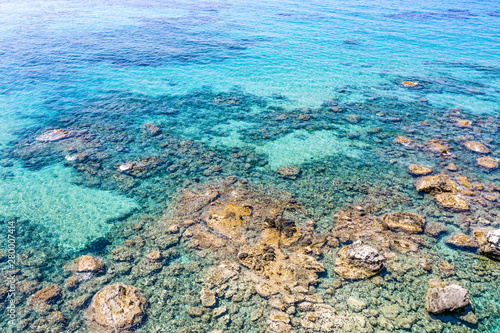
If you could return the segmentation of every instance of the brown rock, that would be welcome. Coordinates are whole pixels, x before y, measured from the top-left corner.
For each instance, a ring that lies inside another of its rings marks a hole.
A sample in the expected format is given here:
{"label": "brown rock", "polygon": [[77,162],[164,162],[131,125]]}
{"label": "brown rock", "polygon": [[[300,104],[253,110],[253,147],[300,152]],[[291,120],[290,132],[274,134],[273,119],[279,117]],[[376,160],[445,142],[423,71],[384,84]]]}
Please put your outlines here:
{"label": "brown rock", "polygon": [[63,313],[59,311],[51,311],[47,317],[48,323],[51,325],[59,324],[60,323],[64,323],[66,320]]}
{"label": "brown rock", "polygon": [[153,262],[157,262],[161,261],[162,257],[162,255],[160,251],[159,250],[155,250],[148,254],[147,253],[145,257],[148,261]]}
{"label": "brown rock", "polygon": [[203,171],[203,174],[207,176],[218,173],[222,172],[222,168],[221,167],[217,165],[214,165]]}
{"label": "brown rock", "polygon": [[275,333],[290,333],[295,332],[290,324],[290,318],[288,314],[284,312],[280,311],[273,311],[270,315],[268,319],[269,331]]}
{"label": "brown rock", "polygon": [[73,289],[77,288],[80,281],[78,277],[78,276],[73,275],[66,279],[65,283],[65,287],[68,289]]}
{"label": "brown rock", "polygon": [[435,195],[435,200],[444,208],[459,212],[460,211],[465,211],[469,210],[469,205],[467,200],[455,194],[449,193],[440,193]]}
{"label": "brown rock", "polygon": [[413,140],[412,140],[409,138],[402,136],[397,136],[395,140],[396,143],[401,145],[407,147],[411,146],[413,144]]}
{"label": "brown rock", "polygon": [[205,311],[203,308],[197,307],[190,307],[185,311],[192,317],[201,317]]}
{"label": "brown rock", "polygon": [[491,229],[473,229],[472,232],[473,236],[481,246],[483,246],[487,244],[488,242],[486,235]]}
{"label": "brown rock", "polygon": [[408,167],[408,171],[411,175],[418,176],[428,175],[428,174],[432,173],[433,170],[427,167],[415,164],[410,164]]}
{"label": "brown rock", "polygon": [[290,323],[290,318],[288,314],[284,312],[278,311],[274,311],[270,314],[269,319],[272,321],[277,321],[287,323],[287,324]]}
{"label": "brown rock", "polygon": [[[179,227],[178,226],[174,224],[167,228],[167,232],[173,234],[178,233],[179,229]],[[194,225],[194,221],[192,221],[193,223]]]}
{"label": "brown rock", "polygon": [[457,126],[463,128],[470,128],[472,124],[470,121],[461,119],[457,121]]}
{"label": "brown rock", "polygon": [[151,136],[155,136],[161,133],[161,131],[159,127],[152,122],[148,123],[146,123],[141,126],[141,131],[145,134]]}
{"label": "brown rock", "polygon": [[425,233],[431,236],[435,236],[434,237],[438,236],[442,233],[446,233],[448,230],[445,224],[436,222],[428,222],[430,223],[426,223],[425,229]]}
{"label": "brown rock", "polygon": [[471,190],[472,186],[468,180],[467,177],[463,176],[458,176],[460,177],[456,177],[456,180],[463,186]]}
{"label": "brown rock", "polygon": [[463,250],[476,251],[479,249],[479,245],[475,239],[464,234],[454,232],[451,235],[446,241],[446,244]]}
{"label": "brown rock", "polygon": [[403,81],[402,83],[401,81],[401,85],[407,88],[411,88],[416,87],[419,85],[419,82],[415,81]]}
{"label": "brown rock", "polygon": [[451,264],[447,262],[441,262],[437,265],[441,275],[445,277],[449,277],[455,274],[455,267]]}
{"label": "brown rock", "polygon": [[490,151],[487,147],[480,143],[475,141],[468,141],[464,143],[465,147],[472,151],[477,153],[481,153],[486,154],[490,152]]}
{"label": "brown rock", "polygon": [[454,163],[449,163],[447,166],[447,170],[452,171],[458,171],[458,169]]}
{"label": "brown rock", "polygon": [[456,193],[457,189],[457,185],[454,181],[450,180],[448,176],[444,174],[440,174],[435,176],[427,176],[421,177],[415,180],[414,185],[417,191],[422,192],[431,193],[435,194],[436,193],[440,193],[447,192]]}
{"label": "brown rock", "polygon": [[438,153],[444,155],[450,154],[449,153],[449,148],[437,142],[431,140],[427,145],[427,149],[431,151],[431,152]]}
{"label": "brown rock", "polygon": [[488,156],[481,156],[483,157],[479,157],[476,159],[477,165],[487,169],[494,169],[498,168],[499,164],[496,160]]}
{"label": "brown rock", "polygon": [[418,214],[409,212],[398,212],[394,213],[390,213],[382,215],[380,219],[384,227],[389,229],[398,230],[402,230],[409,233],[420,233],[423,231],[423,227],[425,223],[424,217]]}
{"label": "brown rock", "polygon": [[498,201],[498,197],[494,196],[495,195],[484,194],[483,197],[487,200],[493,202],[494,202]]}
{"label": "brown rock", "polygon": [[289,179],[297,179],[300,174],[300,170],[298,167],[290,165],[286,165],[277,169],[277,172],[281,177]]}
{"label": "brown rock", "polygon": [[418,258],[418,262],[422,268],[423,269],[426,271],[430,271],[431,270],[431,266],[428,260],[424,258]]}
{"label": "brown rock", "polygon": [[200,293],[200,298],[203,306],[208,307],[212,307],[216,302],[215,293],[211,290],[208,288],[202,288],[201,292]]}
{"label": "brown rock", "polygon": [[118,332],[136,327],[142,322],[145,314],[146,299],[139,293],[135,287],[129,286],[119,282],[115,284],[107,286],[95,294],[89,307],[84,317],[91,332],[107,332],[111,333]]}
{"label": "brown rock", "polygon": [[45,313],[51,308],[51,304],[61,296],[61,288],[56,284],[45,287],[38,291],[33,295],[32,295],[28,301],[28,306],[32,307],[36,312],[41,313]]}
{"label": "brown rock", "polygon": [[76,259],[76,266],[74,270],[74,272],[81,273],[99,273],[103,271],[104,269],[104,265],[100,259],[99,258],[91,257],[93,256],[82,255],[82,256]]}

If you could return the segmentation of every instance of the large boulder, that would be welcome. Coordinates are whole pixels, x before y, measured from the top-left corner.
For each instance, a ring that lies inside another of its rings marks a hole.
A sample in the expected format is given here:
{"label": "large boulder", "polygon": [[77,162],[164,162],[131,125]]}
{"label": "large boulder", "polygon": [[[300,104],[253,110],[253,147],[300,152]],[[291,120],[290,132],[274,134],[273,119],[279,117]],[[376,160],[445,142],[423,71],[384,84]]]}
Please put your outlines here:
{"label": "large boulder", "polygon": [[469,205],[467,199],[464,198],[456,194],[450,193],[440,193],[436,194],[434,198],[441,207],[457,212],[469,210]]}
{"label": "large boulder", "polygon": [[488,156],[481,156],[483,157],[479,157],[476,159],[477,165],[478,165],[486,169],[492,170],[493,169],[497,169],[499,165],[498,161]]}
{"label": "large boulder", "polygon": [[500,229],[495,229],[497,230],[490,230],[486,235],[487,243],[484,245],[483,250],[484,254],[489,257],[496,260],[500,260]]}
{"label": "large boulder", "polygon": [[384,227],[388,229],[395,230],[402,230],[409,233],[420,233],[423,231],[423,227],[425,223],[424,217],[418,214],[410,212],[397,212],[395,213],[391,213],[385,214],[381,216],[381,221]]}
{"label": "large boulder", "polygon": [[386,260],[387,259],[380,255],[376,249],[368,245],[364,244],[359,240],[352,244],[341,249],[338,253],[338,258],[336,259],[334,271],[338,274],[347,279],[355,280],[368,278],[377,274],[382,268]]}
{"label": "large boulder", "polygon": [[470,301],[467,290],[460,286],[455,284],[450,285],[438,280],[432,280],[428,282],[429,287],[426,299],[426,308],[429,313],[436,314],[452,311],[462,308],[470,304]]}
{"label": "large boulder", "polygon": [[366,244],[362,244],[360,239],[349,246],[346,255],[349,261],[357,266],[370,271],[379,271],[382,267],[386,259],[378,253],[376,249]]}
{"label": "large boulder", "polygon": [[107,286],[95,294],[89,307],[84,317],[90,332],[103,333],[110,333],[119,332],[133,328],[139,325],[142,321],[145,315],[146,300],[144,296],[137,291],[137,288],[120,283]]}
{"label": "large boulder", "polygon": [[453,233],[452,233],[450,237],[446,240],[446,244],[447,244],[452,247],[458,248],[463,250],[476,251],[479,249],[479,244],[474,238],[461,233],[455,233],[457,232]]}
{"label": "large boulder", "polygon": [[481,153],[486,154],[490,152],[490,150],[484,145],[478,142],[474,141],[468,141],[464,143],[465,147],[472,151],[477,153]]}
{"label": "large boulder", "polygon": [[434,194],[447,192],[456,193],[457,191],[457,185],[454,181],[450,180],[448,176],[444,174],[439,174],[434,176],[427,176],[421,177],[415,180],[414,185],[417,191],[422,192],[430,193]]}

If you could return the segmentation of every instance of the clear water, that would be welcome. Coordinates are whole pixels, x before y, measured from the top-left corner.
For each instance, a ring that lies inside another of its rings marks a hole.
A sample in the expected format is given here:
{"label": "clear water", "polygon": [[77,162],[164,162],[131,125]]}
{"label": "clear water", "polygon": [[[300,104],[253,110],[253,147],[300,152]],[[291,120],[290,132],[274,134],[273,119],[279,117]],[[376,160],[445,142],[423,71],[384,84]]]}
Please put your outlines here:
{"label": "clear water", "polygon": [[[63,284],[62,266],[80,254],[89,253],[109,259],[111,251],[129,236],[127,227],[146,217],[160,218],[182,189],[232,175],[246,178],[251,184],[288,191],[304,205],[306,212],[299,225],[313,218],[326,233],[332,226],[335,212],[366,200],[366,186],[389,192],[388,201],[399,195],[412,198],[414,206],[391,202],[383,212],[402,210],[425,211],[433,201],[416,193],[406,169],[409,163],[419,163],[440,171],[449,161],[419,149],[407,150],[392,141],[399,135],[410,136],[421,144],[437,137],[450,143],[461,173],[486,184],[500,181],[500,171],[486,172],[475,165],[475,156],[461,146],[461,136],[487,143],[495,159],[500,152],[500,4],[496,1],[328,1],[174,1],[5,1],[0,2],[0,214],[4,226],[12,218],[18,219],[19,255],[44,253],[36,267],[44,274],[35,274],[20,261],[19,268],[32,272],[25,278],[42,286],[54,283]],[[471,326],[449,318],[442,324],[425,328],[429,331],[500,331],[500,298],[497,266],[493,262],[483,286],[475,282],[472,300],[479,323]],[[182,311],[191,303],[185,299],[168,308],[156,304],[140,331],[176,331],[188,326],[194,332],[210,332]],[[476,256],[450,249],[441,239],[432,244],[432,250],[467,272],[456,277],[464,285],[471,285]],[[63,140],[42,145],[34,140],[37,135],[54,128],[87,131],[89,138],[70,150]],[[167,161],[165,165],[140,176],[128,178],[116,171],[119,164],[154,156]],[[250,331],[248,314],[259,306],[242,305],[243,326],[234,323],[219,327],[215,318],[209,320],[210,326],[229,332]],[[61,331],[79,331],[84,310],[63,311],[68,320]],[[459,227],[460,215],[434,211],[426,219]],[[278,177],[275,171],[288,163],[300,167],[302,175],[294,181]],[[470,132],[454,126],[449,108],[460,108],[463,118],[474,122]],[[472,216],[493,216],[490,227],[499,227],[499,205],[489,204]],[[20,331],[36,330],[38,314],[19,314]],[[181,276],[186,293],[198,294],[200,287],[194,283],[200,272]],[[153,121],[163,132],[161,139],[144,135],[140,126]],[[345,286],[337,301],[347,294],[362,296],[363,282]],[[68,162],[64,157],[75,152],[91,156],[82,163]],[[169,262],[187,265],[192,258],[179,245],[180,259]],[[187,139],[200,154],[185,155],[181,147]],[[322,285],[338,279],[332,269],[327,269]],[[202,172],[215,163],[223,170],[210,176]],[[416,324],[411,328],[393,326],[393,330],[417,331],[423,327]],[[417,89],[403,87],[402,81],[419,81]],[[398,292],[406,298],[411,292],[403,282]],[[28,294],[19,297],[19,309],[24,309]],[[331,268],[334,260],[325,256],[322,262]],[[255,330],[266,331],[266,319]],[[130,280],[148,289],[146,281]],[[230,158],[231,154],[240,154],[244,159]],[[383,305],[369,304],[373,310]]]}

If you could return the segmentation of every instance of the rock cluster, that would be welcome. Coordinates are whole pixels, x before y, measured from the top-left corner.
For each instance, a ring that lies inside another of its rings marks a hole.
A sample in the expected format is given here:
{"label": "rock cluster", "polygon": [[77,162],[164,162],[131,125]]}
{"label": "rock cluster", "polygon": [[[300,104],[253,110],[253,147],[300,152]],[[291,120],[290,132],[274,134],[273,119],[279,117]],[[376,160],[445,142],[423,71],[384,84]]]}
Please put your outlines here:
{"label": "rock cluster", "polygon": [[455,211],[465,211],[469,210],[469,204],[467,200],[458,194],[457,182],[452,181],[446,174],[439,174],[435,176],[426,176],[418,178],[414,183],[416,190],[420,192],[424,192],[434,194],[434,198],[441,207]]}
{"label": "rock cluster", "polygon": [[481,252],[486,256],[490,258],[495,260],[500,261],[500,229],[487,230],[483,229],[476,229],[472,231],[474,236],[481,246]]}

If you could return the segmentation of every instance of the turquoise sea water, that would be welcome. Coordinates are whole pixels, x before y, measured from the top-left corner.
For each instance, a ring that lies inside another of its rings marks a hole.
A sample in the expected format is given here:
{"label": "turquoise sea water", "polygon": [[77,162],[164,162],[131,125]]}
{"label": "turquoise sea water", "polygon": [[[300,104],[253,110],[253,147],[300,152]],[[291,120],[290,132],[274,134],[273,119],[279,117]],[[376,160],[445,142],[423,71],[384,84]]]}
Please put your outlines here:
{"label": "turquoise sea water", "polygon": [[[417,194],[406,166],[414,162],[440,171],[451,161],[472,181],[500,184],[500,171],[487,172],[476,166],[475,155],[463,147],[463,137],[487,144],[494,159],[500,159],[500,4],[496,1],[300,1],[5,1],[0,2],[0,211],[3,229],[11,219],[16,220],[19,258],[36,256],[37,260],[17,262],[25,281],[35,281],[40,288],[53,283],[64,284],[63,265],[87,252],[110,260],[112,249],[131,236],[126,229],[139,221],[160,219],[183,189],[231,176],[244,177],[251,184],[290,192],[305,207],[300,225],[313,218],[319,230],[329,231],[337,211],[371,200],[370,190],[386,191],[385,206],[375,215],[400,210],[416,211],[426,216],[428,222],[442,222],[469,235],[474,225],[499,228],[499,204],[488,202],[468,215],[439,211],[430,197]],[[499,266],[490,260],[483,280],[477,280],[471,267],[478,267],[477,255],[450,249],[442,239],[429,240],[431,249],[454,265],[459,282],[470,287],[478,325],[465,324],[454,317],[435,319],[432,325],[373,325],[373,331],[389,330],[422,332],[500,331]],[[186,307],[198,304],[187,297],[176,302],[153,306],[140,332],[176,331],[209,332],[215,328],[226,332],[267,331],[266,318],[253,329],[248,313],[259,305],[242,306],[241,325],[234,319],[225,324],[213,317],[201,323],[183,313]],[[36,331],[40,315],[25,311],[28,292],[19,297],[18,331]],[[67,319],[60,331],[80,332],[86,326],[81,319],[85,308],[62,311]],[[457,158],[449,160],[428,152],[423,146],[432,138],[448,145]],[[40,133],[59,128],[78,133],[70,139],[44,143],[35,140]],[[153,158],[144,172],[131,176],[117,171],[122,163]],[[349,296],[363,297],[364,284],[347,284],[331,303],[344,304]],[[192,284],[201,277],[195,271],[178,278],[187,295],[198,294],[200,287]],[[147,289],[149,283],[131,278],[126,272],[85,290],[92,295],[107,283],[129,278]],[[282,178],[275,171],[288,164],[302,169],[297,180]],[[327,271],[318,290],[338,279],[331,268],[335,259],[323,256]],[[187,266],[191,258],[179,244],[179,257],[165,263],[165,271],[180,263]],[[410,136],[418,145],[409,150],[393,141],[398,136]],[[150,135],[142,125],[153,122],[161,129],[161,135]],[[472,129],[455,127],[458,118],[472,121]],[[397,293],[410,298],[411,290],[402,282]],[[420,316],[418,304],[407,310],[407,316]],[[68,291],[57,306],[63,310],[64,300],[74,297]],[[415,88],[404,87],[403,81],[419,82]],[[373,311],[385,305],[367,301]],[[79,153],[86,157],[75,162],[69,157]],[[292,320],[295,331],[306,330]],[[11,329],[2,318],[2,330]],[[215,164],[221,171],[206,171]]]}

